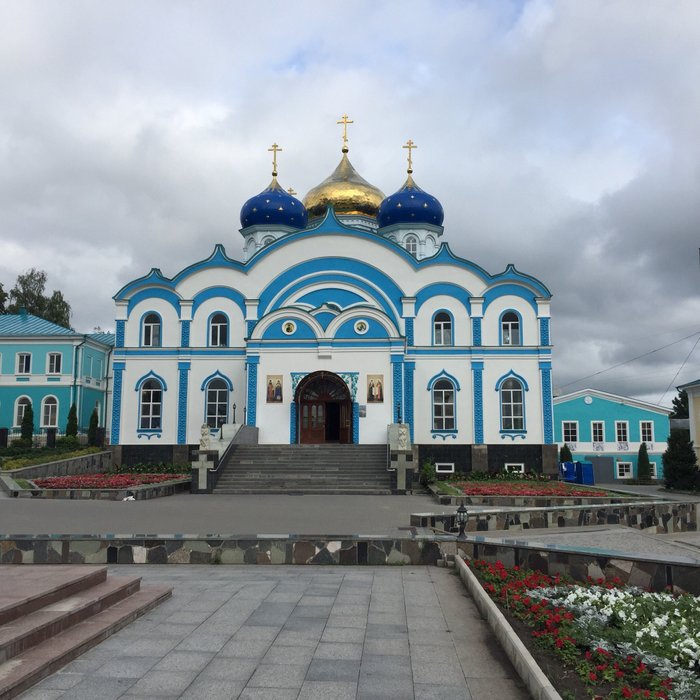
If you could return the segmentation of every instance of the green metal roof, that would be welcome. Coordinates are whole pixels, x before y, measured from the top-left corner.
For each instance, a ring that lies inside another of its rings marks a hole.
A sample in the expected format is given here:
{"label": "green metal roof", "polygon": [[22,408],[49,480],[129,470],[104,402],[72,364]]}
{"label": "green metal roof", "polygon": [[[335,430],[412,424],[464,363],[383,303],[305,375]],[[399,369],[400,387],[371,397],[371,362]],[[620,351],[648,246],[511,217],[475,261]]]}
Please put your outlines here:
{"label": "green metal roof", "polygon": [[73,330],[61,326],[31,314],[0,314],[0,336],[52,336],[56,335],[67,336],[73,336],[77,335]]}

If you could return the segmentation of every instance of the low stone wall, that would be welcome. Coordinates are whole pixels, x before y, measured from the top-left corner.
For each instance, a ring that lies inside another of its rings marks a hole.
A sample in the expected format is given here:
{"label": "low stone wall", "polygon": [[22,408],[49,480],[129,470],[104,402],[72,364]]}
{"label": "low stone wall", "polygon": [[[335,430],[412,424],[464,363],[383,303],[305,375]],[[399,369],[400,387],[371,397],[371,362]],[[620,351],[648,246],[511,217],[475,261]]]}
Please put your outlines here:
{"label": "low stone wall", "polygon": [[129,496],[133,496],[135,500],[145,500],[172,495],[190,490],[191,478],[186,479],[176,480],[149,485],[136,486],[120,489],[26,489],[13,488],[10,480],[5,477],[5,482],[10,484],[8,491],[11,497],[21,497],[51,499],[89,500],[101,500],[120,501]]}
{"label": "low stone wall", "polygon": [[[697,531],[697,502],[655,501],[604,505],[522,509],[518,510],[486,510],[468,513],[467,532],[495,531],[500,530],[518,531],[533,529],[619,524],[652,533]],[[449,532],[458,530],[454,513],[418,513],[411,515],[411,525],[417,527],[432,527]]]}
{"label": "low stone wall", "polygon": [[90,454],[22,468],[0,472],[15,479],[30,479],[58,476],[68,476],[97,473],[109,470],[112,466],[112,451],[104,451]]}
{"label": "low stone wall", "polygon": [[512,506],[526,508],[589,505],[604,505],[612,503],[624,503],[637,500],[639,497],[622,495],[593,497],[553,496],[544,497],[539,496],[455,496],[437,493],[433,490],[433,494],[440,505],[452,505],[456,507],[462,503],[466,505],[505,506]]}
{"label": "low stone wall", "polygon": [[[265,537],[255,536],[143,536],[123,537],[111,535],[81,536],[62,535],[52,536],[16,536],[0,535],[0,564],[50,564],[54,563],[87,564],[301,564],[360,565],[418,565],[435,564],[442,556],[439,538],[415,538],[393,539],[351,537],[331,540],[326,537],[282,536]],[[455,538],[446,538],[453,543]]]}

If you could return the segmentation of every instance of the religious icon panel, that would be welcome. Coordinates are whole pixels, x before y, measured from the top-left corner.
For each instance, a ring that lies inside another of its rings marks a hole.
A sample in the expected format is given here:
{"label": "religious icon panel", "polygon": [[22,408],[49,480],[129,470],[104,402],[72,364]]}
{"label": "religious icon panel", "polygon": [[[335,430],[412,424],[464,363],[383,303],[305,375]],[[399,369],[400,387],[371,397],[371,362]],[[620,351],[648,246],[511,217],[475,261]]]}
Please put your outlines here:
{"label": "religious icon panel", "polygon": [[283,403],[282,375],[267,375],[266,392],[266,399],[267,403]]}
{"label": "religious icon panel", "polygon": [[367,375],[367,403],[383,403],[384,399],[384,375]]}

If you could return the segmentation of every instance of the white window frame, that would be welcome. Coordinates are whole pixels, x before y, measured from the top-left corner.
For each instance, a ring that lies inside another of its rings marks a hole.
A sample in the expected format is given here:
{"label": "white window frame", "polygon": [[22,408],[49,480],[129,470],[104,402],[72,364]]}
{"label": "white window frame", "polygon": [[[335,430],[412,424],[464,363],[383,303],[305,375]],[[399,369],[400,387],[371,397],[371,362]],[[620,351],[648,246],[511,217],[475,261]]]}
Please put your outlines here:
{"label": "white window frame", "polygon": [[[518,346],[522,345],[522,336],[521,323],[517,313],[511,309],[503,313],[501,320],[501,344],[504,346]],[[506,320],[506,316],[513,315],[515,318],[510,320]]]}
{"label": "white window frame", "polygon": [[[143,321],[142,336],[142,347],[162,347],[162,318],[154,312],[148,312],[144,317]],[[156,318],[158,322],[149,321],[147,320],[152,316]],[[157,338],[155,343],[154,341],[154,330],[157,329]]]}
{"label": "white window frame", "polygon": [[435,469],[436,473],[455,473],[455,463],[435,463]]}
{"label": "white window frame", "polygon": [[656,461],[650,459],[651,477],[652,478],[656,480],[658,479],[658,466]]}
{"label": "white window frame", "polygon": [[[440,379],[435,384],[431,392],[432,408],[432,417],[433,421],[432,430],[436,432],[456,431],[456,389],[453,383],[447,379]],[[446,393],[451,394],[451,401],[445,398]],[[439,417],[436,410],[439,406]],[[443,383],[450,386],[442,386]]]}
{"label": "white window frame", "polygon": [[[140,393],[138,427],[138,432],[161,432],[163,423],[163,385],[157,380],[153,379],[149,379],[141,386]],[[145,406],[148,406],[148,414],[144,413]]]}
{"label": "white window frame", "polygon": [[[562,440],[565,444],[569,445],[578,443],[579,439],[579,425],[578,421],[562,421]],[[571,427],[569,426],[574,426],[575,435],[573,439],[569,437],[567,440],[567,428],[570,434],[571,432]]]}
{"label": "white window frame", "polygon": [[405,240],[405,248],[411,255],[416,256],[418,251],[418,238],[414,235],[408,235]]}
{"label": "white window frame", "polygon": [[[47,356],[47,364],[46,373],[53,375],[60,375],[62,372],[62,353],[58,352],[50,352]],[[58,364],[58,367],[55,365]]]}
{"label": "white window frame", "polygon": [[[499,397],[501,417],[501,430],[507,432],[525,432],[525,412],[524,389],[522,383],[517,379],[510,377],[502,383],[499,393]],[[509,415],[506,415],[505,407],[509,407]],[[516,407],[520,407],[518,416]]]}
{"label": "white window frame", "polygon": [[[210,321],[209,338],[209,343],[210,347],[228,347],[229,324],[226,315],[221,312],[215,312],[212,316]],[[216,323],[215,320],[219,316],[224,319],[223,322],[218,321]],[[223,330],[223,343],[222,340],[222,328]]]}
{"label": "white window frame", "polygon": [[[25,410],[27,405],[33,405],[31,399],[27,396],[19,396],[15,403],[14,412],[15,425],[12,427],[21,427],[22,422]],[[20,408],[22,409],[20,416]]]}
{"label": "white window frame", "polygon": [[[221,424],[226,422],[228,419],[229,390],[224,380],[218,378],[212,380],[207,384],[205,394],[205,423],[212,429],[219,429]],[[223,405],[223,414],[220,410]],[[213,408],[213,412],[209,411]]]}
{"label": "white window frame", "polygon": [[[617,461],[616,464],[616,479],[631,479],[633,476],[633,467],[632,462],[624,461]],[[620,467],[626,467],[624,474],[621,474]]]}
{"label": "white window frame", "polygon": [[518,473],[525,474],[525,463],[505,463],[504,466],[506,473]]}
{"label": "white window frame", "polygon": [[[629,424],[627,420],[623,421],[615,421],[615,432],[616,442],[629,442]],[[621,437],[620,430],[620,426],[624,426],[624,438]]]}
{"label": "white window frame", "polygon": [[[433,342],[435,346],[453,346],[453,327],[451,315],[443,310],[436,312],[433,324]],[[437,319],[441,315],[446,317],[446,319]]]}
{"label": "white window frame", "polygon": [[32,353],[24,352],[17,353],[16,374],[31,374]]}
{"label": "white window frame", "polygon": [[[58,428],[58,410],[59,404],[57,398],[54,396],[47,396],[42,400],[41,409],[41,428]],[[48,406],[53,407],[53,420],[46,421],[46,411]]]}
{"label": "white window frame", "polygon": [[[640,443],[643,442],[648,445],[654,442],[654,422],[651,420],[640,420],[639,426],[640,428]],[[650,430],[650,438],[645,440],[644,433],[644,428],[645,424],[649,426]]]}
{"label": "white window frame", "polygon": [[[605,421],[596,420],[591,422],[591,443],[605,443]],[[601,426],[601,439],[597,440],[595,436],[595,426]]]}

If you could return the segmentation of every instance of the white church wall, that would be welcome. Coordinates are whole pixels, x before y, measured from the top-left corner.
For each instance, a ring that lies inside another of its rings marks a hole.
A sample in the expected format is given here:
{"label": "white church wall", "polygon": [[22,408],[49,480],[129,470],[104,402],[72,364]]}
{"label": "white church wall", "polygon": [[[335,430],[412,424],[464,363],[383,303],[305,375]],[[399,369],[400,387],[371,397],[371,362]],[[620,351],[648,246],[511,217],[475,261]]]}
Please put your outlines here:
{"label": "white church wall", "polygon": [[429,299],[421,305],[414,321],[414,344],[418,346],[433,346],[433,318],[437,311],[446,310],[453,319],[453,345],[464,346],[471,344],[470,320],[466,309],[462,303],[453,297],[445,295],[438,295]]}
{"label": "white church wall", "polygon": [[142,347],[142,324],[144,316],[150,312],[154,312],[161,317],[161,347],[177,347],[180,343],[180,325],[178,311],[166,300],[154,297],[137,302],[129,314],[125,330],[125,343],[127,347]]}
{"label": "white church wall", "polygon": [[207,300],[199,305],[193,317],[190,329],[190,346],[195,347],[207,347],[209,343],[209,318],[216,312],[223,312],[229,320],[229,347],[244,347],[247,333],[244,315],[240,307],[231,299],[216,297]]}
{"label": "white church wall", "polygon": [[530,303],[523,298],[511,295],[505,295],[493,300],[486,309],[482,321],[482,343],[486,346],[498,346],[500,342],[500,318],[503,311],[512,310],[518,313],[522,321],[521,334],[521,345],[539,345],[539,331],[536,313]]}

